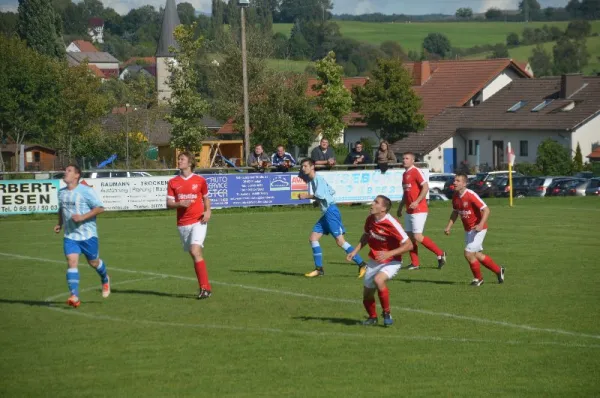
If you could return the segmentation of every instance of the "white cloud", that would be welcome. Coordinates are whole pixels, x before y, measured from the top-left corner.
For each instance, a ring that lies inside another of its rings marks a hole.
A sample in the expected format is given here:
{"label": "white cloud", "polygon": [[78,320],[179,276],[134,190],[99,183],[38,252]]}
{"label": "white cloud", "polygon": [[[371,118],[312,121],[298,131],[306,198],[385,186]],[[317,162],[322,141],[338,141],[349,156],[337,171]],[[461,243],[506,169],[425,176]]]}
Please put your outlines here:
{"label": "white cloud", "polygon": [[358,15],[362,14],[371,13],[375,12],[376,8],[375,7],[371,2],[370,0],[360,0],[356,5],[354,9],[354,14]]}
{"label": "white cloud", "polygon": [[518,9],[518,0],[484,0],[481,5],[477,12],[484,12],[493,7],[505,10],[508,9]]}

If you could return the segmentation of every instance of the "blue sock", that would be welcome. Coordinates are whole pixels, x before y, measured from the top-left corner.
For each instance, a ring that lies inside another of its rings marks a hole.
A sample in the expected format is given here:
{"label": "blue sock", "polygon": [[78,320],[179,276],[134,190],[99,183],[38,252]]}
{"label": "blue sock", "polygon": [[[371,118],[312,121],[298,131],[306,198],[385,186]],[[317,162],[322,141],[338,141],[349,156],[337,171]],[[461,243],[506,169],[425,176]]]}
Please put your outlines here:
{"label": "blue sock", "polygon": [[104,262],[100,259],[100,263],[98,267],[97,266],[96,271],[101,278],[102,283],[108,283],[107,269]]}
{"label": "blue sock", "polygon": [[315,266],[318,268],[322,268],[322,250],[318,241],[310,241],[311,244],[313,255]]}
{"label": "blue sock", "polygon": [[[342,245],[342,249],[344,249],[347,254],[351,253],[354,249],[352,245],[351,245],[347,242],[346,242]],[[361,265],[363,262],[363,260],[361,256],[357,253],[353,258],[353,260],[356,264]]]}
{"label": "blue sock", "polygon": [[79,296],[79,275],[78,268],[68,268],[66,274],[69,291],[70,291],[71,295]]}

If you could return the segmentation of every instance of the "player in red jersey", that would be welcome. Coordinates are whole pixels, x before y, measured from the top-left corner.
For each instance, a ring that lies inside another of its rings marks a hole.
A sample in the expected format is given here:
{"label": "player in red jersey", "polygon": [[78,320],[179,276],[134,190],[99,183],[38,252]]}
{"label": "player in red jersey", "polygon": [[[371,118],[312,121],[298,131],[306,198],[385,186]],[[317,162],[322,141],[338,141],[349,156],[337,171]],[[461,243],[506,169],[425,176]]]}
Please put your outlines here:
{"label": "player in red jersey", "polygon": [[402,266],[402,254],[412,250],[412,243],[398,221],[389,214],[392,204],[391,200],[385,196],[379,194],[371,204],[370,214],[365,223],[364,232],[359,243],[352,252],[348,254],[347,260],[352,261],[353,257],[358,254],[361,248],[368,244],[370,248],[369,256],[371,260],[367,263],[367,269],[364,279],[363,303],[369,317],[362,325],[376,325],[378,321],[374,294],[377,289],[382,308],[384,326],[391,326],[393,322],[390,312],[389,292],[385,282],[393,278]]}
{"label": "player in red jersey", "polygon": [[429,190],[429,185],[421,170],[414,166],[415,160],[415,154],[408,152],[403,154],[403,163],[406,170],[403,175],[402,180],[403,189],[404,193],[398,209],[397,215],[400,219],[402,215],[402,207],[406,205],[406,213],[404,227],[410,238],[413,244],[413,248],[410,253],[411,263],[407,270],[416,270],[420,269],[420,261],[418,255],[418,242],[431,251],[437,256],[439,270],[446,264],[446,253],[442,250],[428,237],[423,235],[424,228],[428,213],[428,207],[426,197]]}
{"label": "player in red jersey", "polygon": [[200,290],[197,299],[204,299],[211,296],[211,288],[203,255],[203,245],[207,231],[207,224],[211,216],[210,202],[206,180],[202,177],[193,173],[195,165],[195,157],[189,152],[182,152],[178,157],[178,166],[181,174],[169,180],[167,191],[167,208],[177,208],[177,224],[184,251],[188,251],[193,259]]}
{"label": "player in red jersey", "polygon": [[483,241],[487,232],[487,221],[490,214],[490,209],[475,192],[466,188],[468,179],[467,175],[463,174],[457,174],[454,181],[455,191],[452,200],[453,211],[449,221],[444,231],[448,236],[452,227],[458,216],[460,215],[465,231],[465,238],[466,246],[464,255],[469,264],[473,274],[474,278],[471,283],[472,286],[480,286],[483,282],[483,277],[481,274],[480,263],[497,275],[498,283],[503,283],[504,279],[505,269],[497,265],[491,258],[483,253]]}

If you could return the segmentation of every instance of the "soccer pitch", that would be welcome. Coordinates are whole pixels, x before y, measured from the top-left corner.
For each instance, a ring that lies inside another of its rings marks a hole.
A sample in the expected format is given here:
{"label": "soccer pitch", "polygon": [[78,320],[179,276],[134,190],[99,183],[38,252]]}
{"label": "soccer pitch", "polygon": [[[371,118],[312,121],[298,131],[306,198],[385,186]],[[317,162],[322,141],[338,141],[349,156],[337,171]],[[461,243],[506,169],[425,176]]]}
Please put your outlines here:
{"label": "soccer pitch", "polygon": [[[356,266],[346,263],[344,254],[329,236],[322,239],[326,277],[307,279],[302,275],[314,267],[307,235],[320,214],[315,208],[213,211],[204,250],[214,295],[208,300],[196,301],[197,284],[190,257],[181,250],[174,213],[104,214],[99,217],[100,251],[111,275],[113,294],[102,300],[98,275],[86,265],[81,265],[81,308],[68,308],[61,235],[52,232],[56,216],[0,218],[0,372],[0,396],[192,396],[302,396],[489,396],[596,396],[600,394],[600,233],[600,200],[587,198],[525,198],[509,209],[505,200],[487,199],[492,211],[484,250],[506,269],[506,282],[499,286],[493,273],[483,268],[486,283],[477,289],[468,285],[472,277],[463,255],[463,231],[459,221],[448,238],[442,233],[450,213],[450,202],[432,205],[425,233],[448,252],[448,264],[438,271],[434,254],[421,248],[422,270],[401,272],[389,284],[394,327],[362,327],[356,323],[366,317],[361,301],[362,281],[356,278]],[[349,243],[357,243],[368,211],[366,206],[341,207]]]}

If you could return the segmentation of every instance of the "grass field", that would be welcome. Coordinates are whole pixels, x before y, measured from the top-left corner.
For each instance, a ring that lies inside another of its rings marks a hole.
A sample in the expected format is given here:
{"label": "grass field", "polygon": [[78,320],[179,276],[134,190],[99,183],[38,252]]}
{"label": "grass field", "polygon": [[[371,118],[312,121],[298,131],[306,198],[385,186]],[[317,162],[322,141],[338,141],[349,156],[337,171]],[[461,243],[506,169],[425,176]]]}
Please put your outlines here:
{"label": "grass field", "polygon": [[[214,294],[209,300],[195,301],[196,282],[189,257],[181,251],[172,213],[158,212],[149,215],[109,213],[99,217],[101,252],[113,281],[113,293],[106,301],[100,297],[98,276],[87,266],[81,266],[82,307],[74,311],[63,305],[67,297],[61,237],[51,232],[56,217],[43,216],[0,219],[0,281],[3,287],[0,299],[0,396],[90,397],[95,396],[238,396],[242,397],[291,396],[307,397],[362,396],[598,396],[600,392],[600,299],[599,246],[600,202],[595,198],[535,198],[518,200],[512,209],[504,201],[488,200],[492,211],[485,251],[506,267],[506,284],[498,285],[490,271],[483,270],[487,283],[479,288],[470,287],[471,272],[462,257],[463,234],[459,224],[448,238],[441,233],[449,215],[449,205],[434,204],[429,212],[428,235],[449,253],[447,266],[441,271],[434,267],[436,257],[422,249],[423,270],[401,273],[389,284],[395,325],[391,328],[357,326],[365,314],[361,302],[361,281],[356,279],[356,268],[345,263],[343,253],[330,238],[322,239],[326,277],[308,280],[301,275],[313,268],[307,237],[319,213],[314,209],[215,211],[207,233],[206,256]],[[357,242],[367,212],[364,206],[343,207],[342,211],[350,242]]]}
{"label": "grass field", "polygon": [[291,72],[303,73],[308,65],[312,62],[303,60],[299,61],[278,59],[267,59],[267,65],[272,69],[280,71]]}

